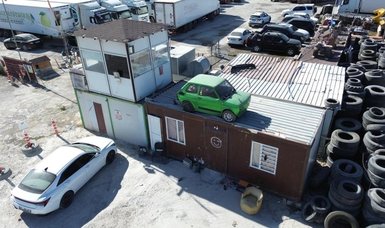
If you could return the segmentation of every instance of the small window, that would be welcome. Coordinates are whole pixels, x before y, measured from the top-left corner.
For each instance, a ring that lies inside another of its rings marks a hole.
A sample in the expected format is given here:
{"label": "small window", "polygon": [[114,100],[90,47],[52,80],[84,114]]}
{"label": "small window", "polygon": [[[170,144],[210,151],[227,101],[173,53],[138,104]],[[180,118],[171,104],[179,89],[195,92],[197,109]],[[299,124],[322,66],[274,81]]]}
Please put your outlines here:
{"label": "small window", "polygon": [[278,159],[278,148],[268,145],[252,141],[251,151],[250,162],[250,167],[264,171],[270,173],[274,175],[276,174],[277,163]]}
{"label": "small window", "polygon": [[60,11],[54,11],[55,23],[56,26],[60,26],[61,20],[61,16]]}
{"label": "small window", "polygon": [[150,70],[151,70],[152,67],[151,67],[149,51],[148,49],[143,50],[143,51],[130,55],[131,64],[134,78],[135,77],[137,77]]}
{"label": "small window", "polygon": [[102,54],[99,52],[92,51],[86,50],[81,50],[82,55],[83,63],[85,70],[92,71],[100,73],[105,74],[104,66],[103,61]]}
{"label": "small window", "polygon": [[184,122],[173,118],[167,117],[165,118],[166,122],[166,127],[167,139],[174,142],[185,145],[185,137]]}
{"label": "small window", "polygon": [[164,64],[170,61],[168,51],[168,47],[167,43],[162,43],[164,44],[160,44],[154,47],[152,47],[152,54],[154,61],[154,66],[156,67]]}
{"label": "small window", "polygon": [[114,72],[118,72],[121,78],[130,78],[130,76],[128,68],[127,58],[125,57],[117,56],[106,54],[105,53],[105,57],[108,73],[110,75],[114,75]]}
{"label": "small window", "polygon": [[191,84],[187,89],[186,91],[190,93],[197,93],[197,86],[195,84]]}
{"label": "small window", "polygon": [[201,88],[200,95],[202,96],[206,96],[210,97],[217,98],[217,96],[213,88],[209,87],[203,86]]}
{"label": "small window", "polygon": [[294,6],[293,11],[302,11],[306,10],[306,8],[302,6],[297,6],[299,7],[295,7]]}

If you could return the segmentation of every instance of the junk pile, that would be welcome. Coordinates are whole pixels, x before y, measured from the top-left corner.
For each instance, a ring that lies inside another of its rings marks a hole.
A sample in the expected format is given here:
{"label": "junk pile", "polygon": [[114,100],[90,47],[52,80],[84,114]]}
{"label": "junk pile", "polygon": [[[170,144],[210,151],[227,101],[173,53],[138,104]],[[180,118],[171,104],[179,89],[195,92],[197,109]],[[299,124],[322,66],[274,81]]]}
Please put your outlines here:
{"label": "junk pile", "polygon": [[338,222],[343,222],[353,227],[363,227],[378,224],[385,224],[385,87],[385,43],[363,36],[351,44],[353,62],[346,70],[344,93],[341,110],[336,114],[330,136],[330,142],[326,145],[324,156],[325,160],[322,164],[322,174],[312,175],[309,181],[309,189],[319,195],[317,199],[309,198],[302,208],[303,217],[307,222],[323,223],[325,227],[331,227]]}

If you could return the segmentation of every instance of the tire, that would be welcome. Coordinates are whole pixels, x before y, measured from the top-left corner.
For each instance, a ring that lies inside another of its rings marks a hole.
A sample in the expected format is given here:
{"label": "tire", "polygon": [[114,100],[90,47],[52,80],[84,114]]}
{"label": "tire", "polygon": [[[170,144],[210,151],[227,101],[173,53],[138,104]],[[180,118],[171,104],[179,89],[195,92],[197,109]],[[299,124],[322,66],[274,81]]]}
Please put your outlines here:
{"label": "tire", "polygon": [[365,87],[366,95],[366,103],[372,105],[371,107],[375,106],[380,107],[385,107],[385,88],[384,86],[374,85],[370,85]]}
{"label": "tire", "polygon": [[337,186],[337,191],[338,195],[340,195],[349,200],[355,201],[361,203],[362,200],[364,196],[364,193],[361,186],[357,183],[353,181],[349,180],[341,180]]}
{"label": "tire", "polygon": [[364,50],[360,52],[358,59],[361,60],[368,60],[375,61],[376,59],[376,52],[373,50]]}
{"label": "tire", "polygon": [[355,181],[359,184],[361,180],[363,175],[363,170],[361,166],[355,162],[345,159],[339,159],[335,161],[334,162],[331,168],[331,174],[330,176],[331,180],[343,179],[347,180],[347,179]]}
{"label": "tire", "polygon": [[72,204],[74,197],[74,193],[73,191],[69,191],[65,193],[62,197],[60,203],[60,208],[67,208]]}
{"label": "tire", "polygon": [[385,156],[385,149],[379,149],[377,150],[372,154],[373,156],[378,155]]}
{"label": "tire", "polygon": [[368,131],[372,131],[385,132],[385,124],[369,124],[368,126],[367,124],[366,130]]}
{"label": "tire", "polygon": [[347,90],[345,90],[347,95],[350,95],[360,97],[362,99],[364,99],[366,94],[365,90],[363,90],[360,92],[355,92]]}
{"label": "tire", "polygon": [[371,107],[373,108],[370,108],[368,113],[369,117],[376,119],[385,119],[385,109],[376,107]]}
{"label": "tire", "polygon": [[[385,145],[385,133],[378,131],[369,131],[366,133],[368,138],[372,141],[379,144],[384,145]],[[380,148],[378,149],[382,149],[384,148]]]}
{"label": "tire", "polygon": [[362,128],[362,124],[357,120],[353,118],[339,118],[335,120],[334,128],[336,129],[340,129],[344,131],[347,131],[359,133],[360,132]]}
{"label": "tire", "polygon": [[337,129],[332,132],[331,139],[331,143],[337,147],[343,150],[357,150],[358,146],[359,146],[360,138],[358,134],[354,132],[339,130],[341,129]]}
{"label": "tire", "polygon": [[324,102],[325,107],[330,109],[334,109],[339,107],[340,105],[340,103],[336,100],[332,98],[327,98]]}
{"label": "tire", "polygon": [[307,202],[302,209],[302,216],[305,221],[310,222],[314,222],[317,215],[317,212],[313,209],[312,204],[311,202]]}
{"label": "tire", "polygon": [[187,101],[183,101],[182,103],[182,107],[184,111],[189,112],[193,112],[195,111],[193,105],[192,106],[191,102]]}
{"label": "tire", "polygon": [[334,228],[339,227],[340,223],[344,224],[348,223],[350,228],[358,228],[360,227],[359,224],[355,218],[350,214],[346,212],[340,211],[333,211],[326,216],[324,223],[324,227],[327,228]]}
{"label": "tire", "polygon": [[378,204],[380,206],[384,208],[385,208],[385,189],[379,188],[373,188],[368,191],[368,194],[372,200]]}
{"label": "tire", "polygon": [[224,112],[223,110],[222,117],[226,122],[234,122],[236,120],[236,116],[235,115],[232,111],[228,110],[225,110]]}
{"label": "tire", "polygon": [[358,152],[358,148],[355,150],[342,150],[331,143],[329,143],[326,148],[326,152],[329,157],[331,154],[337,159],[353,159],[357,153]]}
{"label": "tire", "polygon": [[256,52],[261,52],[262,49],[261,48],[259,45],[256,45],[253,47],[253,51]]}
{"label": "tire", "polygon": [[363,61],[358,61],[357,64],[363,66],[366,70],[367,71],[371,69],[377,69],[377,63],[376,61],[366,60],[361,60]]}
{"label": "tire", "polygon": [[374,69],[376,70],[371,70],[365,73],[366,83],[366,85],[374,85],[385,86],[385,75],[383,70],[379,69]]}
{"label": "tire", "polygon": [[330,202],[328,198],[320,195],[316,196],[314,196],[311,200],[311,204],[314,211],[321,214],[325,215],[330,212],[331,208],[331,206]]}
{"label": "tire", "polygon": [[368,164],[368,170],[372,172],[374,174],[382,178],[385,178],[385,156],[381,156],[377,155],[378,156],[373,156],[369,159]]}
{"label": "tire", "polygon": [[373,199],[373,193],[372,195],[373,189],[369,189],[365,195],[365,199],[363,205],[362,211],[363,219],[365,220],[366,224],[378,224],[385,223],[385,218],[377,214],[374,210],[376,210],[378,211],[376,203]]}
{"label": "tire", "polygon": [[[374,213],[379,216],[383,218],[385,218],[385,207],[381,206],[377,201],[378,199],[374,192],[377,191],[373,189],[369,189],[367,193],[368,199],[369,197],[370,206]],[[374,189],[378,189],[380,188],[376,188]]]}
{"label": "tire", "polygon": [[348,78],[347,82],[346,82],[344,87],[346,91],[360,92],[364,91],[364,87],[363,84],[362,84],[360,79],[354,78]]}
{"label": "tire", "polygon": [[294,49],[290,48],[288,49],[287,50],[287,54],[290,56],[294,56],[295,54],[295,53]]}
{"label": "tire", "polygon": [[376,187],[383,188],[385,188],[385,178],[379,176],[373,173],[368,169],[367,172],[369,178],[372,185]]}
{"label": "tire", "polygon": [[371,124],[385,124],[385,109],[380,107],[372,107],[368,109],[370,110],[364,112],[362,118],[362,124],[364,129],[367,130],[367,126]]}
{"label": "tire", "polygon": [[385,144],[383,143],[374,142],[372,138],[372,133],[370,132],[368,132],[364,135],[363,142],[365,146],[365,147],[371,151],[375,151],[379,149],[385,149]]}
{"label": "tire", "polygon": [[109,151],[109,152],[106,157],[106,165],[111,164],[115,158],[116,154],[117,153],[113,150]]}
{"label": "tire", "polygon": [[363,99],[359,98],[361,97],[351,95],[347,95],[343,100],[342,106],[349,116],[356,116],[360,114],[362,109],[363,103]]}
{"label": "tire", "polygon": [[366,72],[365,66],[364,68],[362,65],[356,64],[351,64],[347,69],[347,73],[349,76],[349,73],[355,74],[359,74],[359,72],[355,71],[357,73],[353,73],[353,70],[351,69],[356,69],[361,72],[363,73]]}

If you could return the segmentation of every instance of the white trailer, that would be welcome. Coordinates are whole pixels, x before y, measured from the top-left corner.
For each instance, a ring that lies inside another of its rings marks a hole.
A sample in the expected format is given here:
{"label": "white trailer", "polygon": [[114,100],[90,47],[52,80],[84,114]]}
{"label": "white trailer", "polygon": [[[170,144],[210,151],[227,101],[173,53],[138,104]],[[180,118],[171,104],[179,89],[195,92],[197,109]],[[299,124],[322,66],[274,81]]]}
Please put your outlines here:
{"label": "white trailer", "polygon": [[155,22],[164,24],[168,26],[170,30],[174,30],[181,29],[187,31],[193,28],[197,23],[203,19],[210,18],[214,17],[220,13],[220,4],[218,0],[155,0],[154,5]]}
{"label": "white trailer", "polygon": [[369,14],[373,14],[373,11],[380,8],[385,8],[385,0],[340,0],[338,3],[338,13],[356,13]]}
{"label": "white trailer", "polygon": [[113,19],[128,19],[132,18],[132,16],[131,11],[129,7],[118,0],[100,0],[99,3],[102,7],[106,8],[106,10],[110,12]]}
{"label": "white trailer", "polygon": [[149,21],[149,14],[147,5],[145,1],[141,0],[120,0],[122,3],[128,6],[131,12],[133,21],[134,20],[141,21]]}
{"label": "white trailer", "polygon": [[65,33],[72,33],[75,29],[74,22],[75,20],[70,11],[70,7],[68,4],[58,3],[52,3],[49,5],[47,1],[43,2],[38,1],[16,0],[8,0],[0,4],[0,29],[6,32],[11,29],[17,32],[24,32],[55,37],[60,37]]}

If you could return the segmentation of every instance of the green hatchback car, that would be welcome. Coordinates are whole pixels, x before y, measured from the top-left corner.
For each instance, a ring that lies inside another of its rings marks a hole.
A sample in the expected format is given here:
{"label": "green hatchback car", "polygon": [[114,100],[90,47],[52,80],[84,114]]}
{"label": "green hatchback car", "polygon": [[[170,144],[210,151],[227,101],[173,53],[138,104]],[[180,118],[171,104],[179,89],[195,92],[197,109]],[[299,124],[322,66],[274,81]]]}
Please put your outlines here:
{"label": "green hatchback car", "polygon": [[188,81],[177,93],[177,98],[185,111],[190,112],[198,111],[201,112],[221,116],[226,122],[232,122],[246,111],[249,105],[251,94],[241,91],[236,91],[234,87],[226,80],[220,77],[202,74],[199,74]]}

